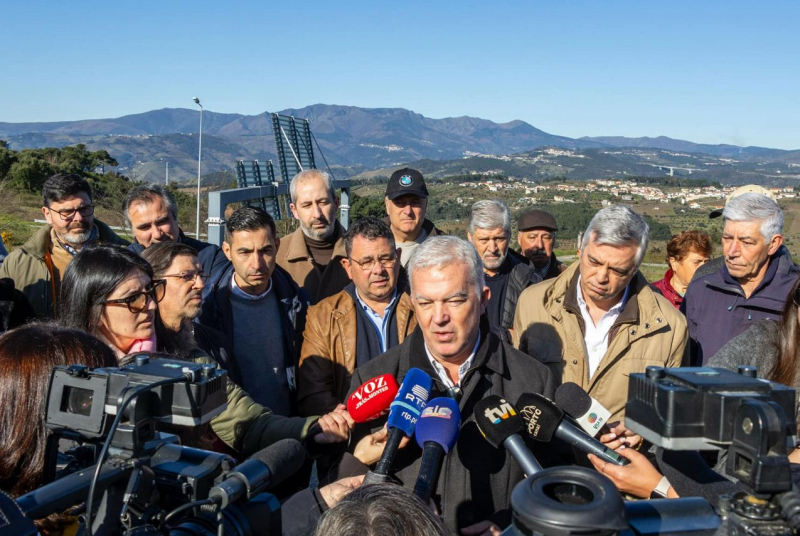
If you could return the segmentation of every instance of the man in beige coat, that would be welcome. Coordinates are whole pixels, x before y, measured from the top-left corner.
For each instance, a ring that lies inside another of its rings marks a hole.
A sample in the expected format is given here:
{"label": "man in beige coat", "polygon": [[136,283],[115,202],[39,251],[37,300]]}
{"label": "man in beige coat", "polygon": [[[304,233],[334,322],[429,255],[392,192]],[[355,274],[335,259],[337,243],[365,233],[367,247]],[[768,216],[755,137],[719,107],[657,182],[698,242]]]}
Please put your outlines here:
{"label": "man in beige coat", "polygon": [[648,365],[679,367],[684,357],[688,335],[685,319],[666,299],[654,292],[638,269],[647,250],[649,229],[643,218],[626,205],[616,205],[601,210],[593,218],[583,236],[579,259],[557,278],[530,287],[522,293],[517,306],[513,331],[514,346],[549,366],[559,382],[575,382],[611,412],[613,421],[623,417],[628,389],[628,377],[631,373],[644,372]]}

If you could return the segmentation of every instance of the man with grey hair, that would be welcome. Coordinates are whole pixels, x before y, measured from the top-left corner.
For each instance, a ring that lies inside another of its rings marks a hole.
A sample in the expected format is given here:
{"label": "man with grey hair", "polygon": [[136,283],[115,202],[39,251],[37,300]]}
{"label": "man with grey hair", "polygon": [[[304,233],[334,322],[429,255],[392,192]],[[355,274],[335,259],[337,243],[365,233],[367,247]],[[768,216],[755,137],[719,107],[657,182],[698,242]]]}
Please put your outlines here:
{"label": "man with grey hair", "polygon": [[[204,273],[215,279],[229,267],[230,263],[218,246],[188,236],[179,228],[177,204],[168,189],[156,184],[138,185],[131,189],[124,201],[123,210],[126,221],[134,234],[135,240],[127,249],[139,254],[152,245],[164,242],[173,242],[188,245],[197,252]],[[210,289],[210,285],[203,289],[204,298]]]}
{"label": "man with grey hair", "polygon": [[[496,395],[514,403],[523,392],[536,392],[548,397],[554,396],[555,381],[548,368],[503,342],[491,330],[485,318],[481,318],[489,299],[489,289],[485,286],[482,263],[474,247],[468,242],[453,236],[438,236],[429,238],[418,246],[408,265],[411,299],[419,327],[400,344],[355,370],[350,387],[351,394],[366,380],[388,373],[401,382],[411,368],[419,368],[431,376],[433,384],[429,399],[448,395],[458,401],[462,425],[456,445],[444,461],[433,497],[449,529],[455,533],[470,526],[473,534],[482,533],[474,525],[488,521],[505,528],[510,522],[510,492],[524,477],[521,467],[502,449],[496,449],[483,439],[476,426],[473,412],[476,403],[487,396]],[[406,487],[412,489],[419,474],[422,452],[414,441],[397,453],[392,474]],[[358,435],[382,428],[384,418],[355,427],[354,434]],[[545,463],[548,452],[535,445],[529,445],[541,463]]]}
{"label": "man with grey hair", "polygon": [[528,264],[527,259],[510,249],[511,225],[511,214],[506,204],[500,200],[482,200],[473,204],[471,210],[467,238],[475,247],[482,260],[485,282],[490,291],[490,296],[486,312],[490,326],[505,338],[506,342],[510,342],[509,329],[512,327],[516,305],[520,295],[527,287],[542,280],[532,265]]}
{"label": "man with grey hair", "polygon": [[614,205],[598,211],[583,234],[579,260],[556,278],[531,287],[522,293],[518,303],[513,330],[514,345],[549,366],[559,382],[575,382],[612,413],[613,421],[622,418],[627,398],[629,374],[643,372],[650,365],[673,367],[681,365],[687,341],[686,321],[670,302],[652,290],[639,269],[647,249],[649,228],[644,218],[625,205]]}
{"label": "man with grey hair", "polygon": [[727,342],[748,328],[756,321],[765,319],[780,320],[790,291],[800,274],[800,270],[788,255],[781,254],[783,241],[783,213],[775,201],[760,193],[744,193],[728,200],[722,213],[724,221],[722,240],[724,264],[714,272],[694,279],[688,286],[681,309],[686,315],[690,338],[690,364],[698,366],[704,365]]}
{"label": "man with grey hair", "polygon": [[347,257],[344,242],[344,229],[337,220],[338,203],[330,176],[326,173],[315,169],[299,172],[290,183],[291,204],[290,209],[294,217],[299,220],[299,228],[294,232],[282,238],[277,260],[278,265],[288,272],[301,289],[305,291],[311,305],[340,292],[350,283],[341,261]]}

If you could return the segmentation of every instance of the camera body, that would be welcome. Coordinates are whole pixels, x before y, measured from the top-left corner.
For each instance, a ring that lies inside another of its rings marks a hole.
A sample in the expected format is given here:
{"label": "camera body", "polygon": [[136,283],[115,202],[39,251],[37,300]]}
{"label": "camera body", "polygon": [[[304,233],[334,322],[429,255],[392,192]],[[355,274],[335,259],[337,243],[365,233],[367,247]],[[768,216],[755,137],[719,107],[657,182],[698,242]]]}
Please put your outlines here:
{"label": "camera body", "polygon": [[[135,357],[135,362],[123,367],[91,370],[81,365],[54,368],[49,382],[45,421],[46,425],[56,432],[67,430],[87,440],[107,437],[111,423],[124,399],[136,387],[147,386],[168,378],[185,378],[186,382],[156,387],[141,395],[129,407],[127,420],[137,423],[153,421],[182,426],[197,426],[208,422],[223,411],[227,405],[227,372],[217,368],[215,364],[202,364],[171,359],[156,359],[151,361],[145,353]],[[135,449],[138,445],[136,441],[128,441],[127,446],[115,437],[121,448]]]}
{"label": "camera body", "polygon": [[648,367],[646,373],[630,374],[625,426],[657,446],[672,450],[728,450],[726,472],[739,482],[737,492],[720,498],[718,512],[703,498],[667,499],[623,503],[618,492],[608,479],[594,471],[583,468],[550,468],[530,477],[517,486],[512,495],[513,525],[504,531],[504,535],[635,535],[658,534],[729,535],[794,535],[800,525],[800,494],[793,488],[787,452],[795,445],[795,390],[783,385],[757,378],[754,367],[740,367],[738,372],[705,367],[677,368]]}
{"label": "camera body", "polygon": [[[79,365],[54,368],[50,378],[45,418],[57,446],[61,438],[79,443],[71,452],[82,452],[83,460],[71,459],[73,472],[17,499],[17,503],[29,518],[37,519],[66,510],[84,502],[96,469],[99,504],[92,523],[94,535],[171,533],[180,534],[215,534],[221,524],[227,534],[260,533],[250,530],[254,526],[263,526],[266,534],[273,514],[280,506],[274,496],[264,493],[243,504],[232,505],[220,513],[205,511],[199,506],[189,511],[190,516],[176,525],[165,526],[165,513],[186,504],[207,499],[211,488],[223,481],[236,465],[236,460],[228,455],[180,445],[177,436],[156,431],[157,423],[197,428],[208,422],[227,408],[227,372],[213,364],[161,358],[151,359],[148,354],[140,354],[129,364],[121,367],[90,369]],[[98,451],[97,445],[108,439],[113,422],[122,410],[122,415],[110,441],[109,456],[98,469],[97,460],[86,452]],[[168,379],[176,382],[162,385]]]}

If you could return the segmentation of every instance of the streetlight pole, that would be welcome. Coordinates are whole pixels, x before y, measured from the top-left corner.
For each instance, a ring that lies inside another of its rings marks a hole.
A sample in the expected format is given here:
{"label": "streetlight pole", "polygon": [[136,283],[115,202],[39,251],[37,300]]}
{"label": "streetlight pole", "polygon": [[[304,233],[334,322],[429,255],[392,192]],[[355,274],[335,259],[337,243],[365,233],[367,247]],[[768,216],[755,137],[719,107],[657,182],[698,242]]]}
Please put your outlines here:
{"label": "streetlight pole", "polygon": [[202,132],[203,112],[203,108],[198,97],[194,97],[193,100],[200,108],[200,123],[199,138],[198,161],[197,191],[197,203],[196,226],[196,239],[200,240],[200,214],[201,206],[200,208],[201,190],[201,167],[202,145]]}

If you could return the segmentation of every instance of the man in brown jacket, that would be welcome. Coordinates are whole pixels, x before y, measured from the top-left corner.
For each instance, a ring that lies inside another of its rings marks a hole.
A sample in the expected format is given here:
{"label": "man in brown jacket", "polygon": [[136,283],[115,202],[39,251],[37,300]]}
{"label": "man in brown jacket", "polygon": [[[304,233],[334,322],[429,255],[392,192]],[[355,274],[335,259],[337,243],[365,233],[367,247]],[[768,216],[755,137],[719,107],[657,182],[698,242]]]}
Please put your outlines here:
{"label": "man in brown jacket", "polygon": [[341,262],[352,282],[339,293],[323,300],[309,309],[307,316],[298,377],[298,399],[299,413],[304,416],[328,413],[345,400],[353,370],[402,342],[417,325],[409,296],[397,285],[400,272],[399,254],[392,233],[386,224],[376,218],[363,218],[352,225],[345,236],[344,243],[347,257]]}
{"label": "man in brown jacket", "polygon": [[343,237],[344,229],[337,220],[336,213],[338,206],[332,181],[328,174],[315,169],[299,172],[292,180],[290,186],[291,203],[290,210],[300,225],[296,231],[282,238],[277,260],[278,265],[289,273],[298,286],[304,290],[311,305],[342,290],[350,282],[341,262],[346,256]]}
{"label": "man in brown jacket", "polygon": [[559,383],[575,382],[612,413],[612,421],[623,417],[628,390],[628,376],[632,373],[643,373],[648,365],[677,368],[682,362],[688,338],[686,321],[668,300],[654,292],[638,269],[644,258],[648,243],[648,226],[643,218],[626,205],[616,205],[600,210],[593,218],[583,236],[579,260],[557,277],[528,288],[520,295],[514,320],[513,337],[514,346],[536,358],[550,368]]}

